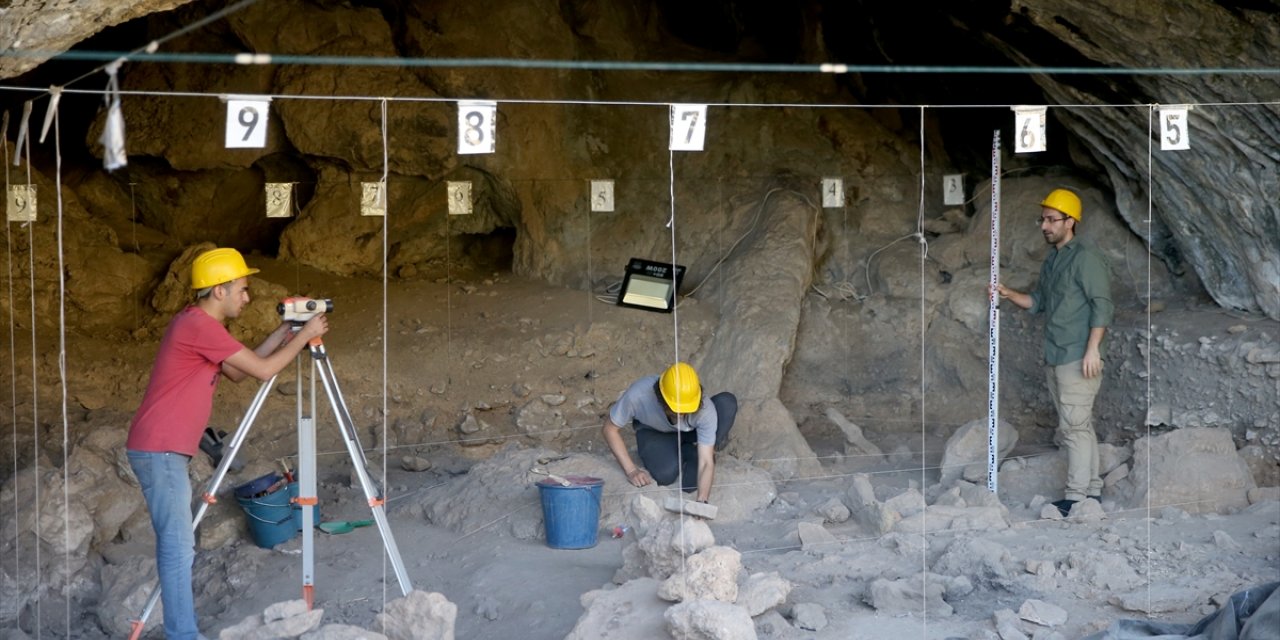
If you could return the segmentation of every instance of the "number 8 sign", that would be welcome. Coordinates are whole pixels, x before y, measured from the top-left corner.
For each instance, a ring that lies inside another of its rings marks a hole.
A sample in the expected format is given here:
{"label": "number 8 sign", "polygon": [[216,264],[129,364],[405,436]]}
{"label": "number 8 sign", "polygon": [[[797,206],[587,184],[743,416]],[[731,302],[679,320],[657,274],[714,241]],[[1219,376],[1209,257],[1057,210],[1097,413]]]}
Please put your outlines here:
{"label": "number 8 sign", "polygon": [[483,154],[494,153],[496,148],[495,129],[496,103],[491,101],[458,102],[458,154]]}
{"label": "number 8 sign", "polygon": [[265,148],[268,110],[270,101],[266,99],[228,99],[225,144],[225,148]]}

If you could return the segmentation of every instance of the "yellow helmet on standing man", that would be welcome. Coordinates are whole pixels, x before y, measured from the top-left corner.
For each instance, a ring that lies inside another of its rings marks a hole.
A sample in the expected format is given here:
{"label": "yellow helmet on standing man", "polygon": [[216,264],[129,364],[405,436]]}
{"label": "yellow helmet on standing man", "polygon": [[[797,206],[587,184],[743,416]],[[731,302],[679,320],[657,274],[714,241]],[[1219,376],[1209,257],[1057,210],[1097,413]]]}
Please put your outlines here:
{"label": "yellow helmet on standing man", "polygon": [[248,267],[243,257],[235,248],[216,248],[200,254],[193,262],[191,275],[192,289],[198,290],[233,281],[260,271]]}
{"label": "yellow helmet on standing man", "polygon": [[1047,195],[1041,203],[1042,206],[1054,209],[1079,222],[1081,221],[1082,206],[1081,201],[1077,194],[1067,189],[1055,189]]}
{"label": "yellow helmet on standing man", "polygon": [[683,414],[696,412],[700,406],[701,396],[701,386],[696,372],[689,364],[678,362],[666,370],[660,377],[659,386],[663,398],[667,404],[674,412]]}

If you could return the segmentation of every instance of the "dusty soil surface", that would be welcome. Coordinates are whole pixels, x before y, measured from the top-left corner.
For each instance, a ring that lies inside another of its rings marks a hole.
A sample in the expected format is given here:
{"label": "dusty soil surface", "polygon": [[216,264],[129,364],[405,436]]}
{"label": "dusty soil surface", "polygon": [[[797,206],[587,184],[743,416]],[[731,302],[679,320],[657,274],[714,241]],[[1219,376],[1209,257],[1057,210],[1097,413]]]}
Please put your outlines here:
{"label": "dusty soil surface", "polygon": [[[617,308],[586,292],[552,288],[501,273],[442,274],[395,285],[384,298],[381,282],[327,276],[259,260],[265,278],[294,292],[333,298],[337,307],[325,342],[376,478],[385,466],[390,525],[414,588],[441,593],[458,606],[456,638],[564,638],[583,614],[582,593],[609,586],[635,531],[614,539],[609,530],[626,522],[602,522],[598,545],[586,550],[550,550],[542,539],[512,535],[540,524],[538,494],[527,473],[509,478],[528,495],[528,502],[493,520],[449,528],[425,520],[422,506],[454,493],[476,463],[509,447],[537,446],[592,455],[612,465],[597,431],[608,405],[631,378],[654,371],[671,358],[671,335],[680,327],[683,349],[697,349],[698,333],[715,327],[712,312],[691,302],[676,317]],[[1240,589],[1280,579],[1280,505],[1270,500],[1231,515],[1189,516],[1175,506],[1122,511],[1104,496],[1105,517],[1066,521],[1042,518],[1038,505],[1006,503],[1012,527],[994,531],[872,535],[853,520],[825,521],[832,542],[803,545],[796,530],[800,522],[824,523],[819,506],[847,498],[851,474],[867,473],[882,496],[934,485],[943,441],[932,428],[906,430],[876,442],[886,452],[905,446],[910,452],[873,465],[840,453],[838,434],[827,425],[813,432],[811,443],[824,465],[821,477],[775,481],[776,498],[745,520],[709,523],[718,543],[740,551],[745,575],[775,570],[794,584],[786,603],[775,609],[785,620],[757,618],[761,638],[995,637],[993,614],[1036,598],[1065,609],[1068,620],[1052,629],[1022,622],[1033,637],[1080,638],[1124,617],[1193,622]],[[206,521],[233,530],[224,543],[196,555],[197,603],[203,629],[210,637],[270,604],[301,597],[301,537],[267,550],[252,545],[235,501],[223,499]],[[315,533],[316,603],[326,622],[373,628],[374,615],[401,593],[374,526],[339,535]],[[927,607],[887,615],[868,605],[869,583],[880,578],[918,580],[954,542],[974,538],[996,545],[1004,559],[969,576],[973,590],[948,596],[951,614]],[[241,453],[246,469],[226,479],[221,492],[278,467],[277,459],[296,455],[293,374],[287,368]],[[112,367],[86,367],[75,377],[77,387],[109,390],[137,403],[156,341],[90,342],[73,337],[71,363],[110,362]],[[318,459],[322,519],[355,520],[370,517],[329,413],[322,407]],[[515,424],[520,408],[543,395],[563,396],[561,433],[534,439]],[[231,431],[257,386],[222,384],[214,423]],[[152,553],[145,526],[108,543],[110,557]],[[125,429],[127,416],[107,407],[85,413],[75,429]],[[820,629],[797,629],[793,605],[815,603],[826,613]],[[44,635],[60,638],[64,611],[54,597],[42,609]],[[89,612],[76,611],[74,637],[102,638]],[[618,482],[605,484],[606,495],[626,500],[638,490]],[[415,472],[401,468],[404,455],[428,460],[431,468]],[[206,481],[211,467],[200,458],[193,465],[198,482]],[[467,416],[477,417],[480,432],[459,431]],[[1014,456],[1049,455],[1045,449],[1022,447]],[[383,317],[388,318],[388,347],[383,349]],[[45,457],[59,458],[53,437]]]}

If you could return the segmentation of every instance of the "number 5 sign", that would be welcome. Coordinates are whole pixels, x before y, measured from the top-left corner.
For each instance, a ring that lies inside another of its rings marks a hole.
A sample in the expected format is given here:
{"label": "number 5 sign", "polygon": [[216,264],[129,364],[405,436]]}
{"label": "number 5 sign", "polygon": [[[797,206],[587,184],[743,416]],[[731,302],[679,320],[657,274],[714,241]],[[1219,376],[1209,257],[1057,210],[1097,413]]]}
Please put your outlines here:
{"label": "number 5 sign", "polygon": [[261,99],[238,98],[227,100],[227,111],[225,148],[265,148],[267,121],[270,99]]}
{"label": "number 5 sign", "polygon": [[1159,120],[1161,127],[1161,150],[1190,150],[1187,114],[1188,106],[1170,106],[1168,107],[1161,107]]}
{"label": "number 5 sign", "polygon": [[669,149],[673,151],[677,150],[688,151],[703,151],[704,145],[706,126],[707,104],[670,104],[670,136]]}

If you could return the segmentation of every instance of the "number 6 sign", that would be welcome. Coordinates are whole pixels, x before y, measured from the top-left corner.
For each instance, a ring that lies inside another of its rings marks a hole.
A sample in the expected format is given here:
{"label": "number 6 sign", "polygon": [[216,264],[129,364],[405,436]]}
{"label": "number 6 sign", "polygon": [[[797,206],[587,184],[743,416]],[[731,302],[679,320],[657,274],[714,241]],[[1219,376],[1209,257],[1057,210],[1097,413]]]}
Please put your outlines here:
{"label": "number 6 sign", "polygon": [[265,148],[268,110],[270,101],[266,99],[227,99],[227,111],[225,148]]}
{"label": "number 6 sign", "polygon": [[1015,129],[1014,136],[1016,153],[1043,152],[1046,148],[1045,141],[1046,107],[1042,106],[1020,106],[1012,108],[1015,114]]}

